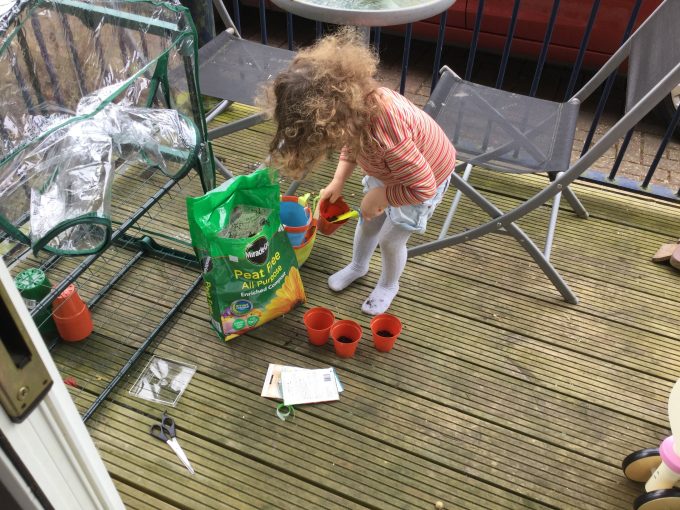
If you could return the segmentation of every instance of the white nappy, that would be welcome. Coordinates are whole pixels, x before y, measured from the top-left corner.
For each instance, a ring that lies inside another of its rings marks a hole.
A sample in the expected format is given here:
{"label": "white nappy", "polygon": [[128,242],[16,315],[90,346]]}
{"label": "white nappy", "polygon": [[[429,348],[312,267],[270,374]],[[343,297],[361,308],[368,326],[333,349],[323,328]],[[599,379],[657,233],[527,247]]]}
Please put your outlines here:
{"label": "white nappy", "polygon": [[[441,202],[450,182],[450,176],[437,188],[435,196],[418,205],[388,206],[386,210],[386,214],[391,221],[405,229],[413,232],[422,233],[426,231],[427,222],[432,216],[437,205]],[[379,187],[385,187],[384,183],[378,179],[369,175],[365,175],[362,181],[365,193],[374,188]]]}

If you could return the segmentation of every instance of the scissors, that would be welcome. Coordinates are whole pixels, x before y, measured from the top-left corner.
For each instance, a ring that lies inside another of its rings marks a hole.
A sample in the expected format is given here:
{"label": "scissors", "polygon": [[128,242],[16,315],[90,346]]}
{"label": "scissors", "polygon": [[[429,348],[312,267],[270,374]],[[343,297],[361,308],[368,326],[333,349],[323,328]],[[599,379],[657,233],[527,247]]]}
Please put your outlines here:
{"label": "scissors", "polygon": [[176,432],[174,419],[169,416],[164,411],[160,422],[151,426],[150,430],[150,434],[154,437],[168,444],[178,457],[191,474],[194,474],[195,472],[188,459],[178,442],[176,438]]}

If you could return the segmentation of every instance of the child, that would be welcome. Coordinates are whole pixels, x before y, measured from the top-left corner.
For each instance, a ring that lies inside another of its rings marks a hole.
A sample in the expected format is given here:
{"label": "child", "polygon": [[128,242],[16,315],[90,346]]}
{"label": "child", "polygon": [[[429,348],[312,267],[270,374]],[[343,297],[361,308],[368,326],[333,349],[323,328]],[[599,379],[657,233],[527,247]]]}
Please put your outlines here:
{"label": "child", "polygon": [[273,158],[284,174],[298,179],[334,150],[341,150],[340,159],[333,179],[321,192],[321,198],[334,202],[341,196],[344,186],[358,163],[365,174],[363,180],[365,195],[361,203],[361,218],[356,229],[351,264],[329,277],[328,284],[333,291],[340,291],[368,272],[370,259],[377,245],[381,247],[382,271],[376,287],[362,306],[363,312],[373,315],[385,312],[398,292],[399,280],[406,263],[408,237],[414,232],[424,232],[427,222],[445,192],[455,165],[456,151],[434,120],[400,94],[380,86],[375,80],[378,58],[353,30],[343,29],[316,42],[312,47],[299,51],[290,66],[276,77],[261,100],[269,108],[278,126],[270,147]]}

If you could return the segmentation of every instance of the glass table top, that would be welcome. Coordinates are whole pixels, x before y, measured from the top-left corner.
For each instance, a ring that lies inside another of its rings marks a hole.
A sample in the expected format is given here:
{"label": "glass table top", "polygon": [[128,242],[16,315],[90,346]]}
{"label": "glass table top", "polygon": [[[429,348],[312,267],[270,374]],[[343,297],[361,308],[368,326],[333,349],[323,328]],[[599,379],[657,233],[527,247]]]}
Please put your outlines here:
{"label": "glass table top", "polygon": [[271,0],[277,6],[287,11],[300,16],[318,21],[330,23],[363,26],[384,26],[404,24],[428,18],[439,14],[454,4],[456,0]]}

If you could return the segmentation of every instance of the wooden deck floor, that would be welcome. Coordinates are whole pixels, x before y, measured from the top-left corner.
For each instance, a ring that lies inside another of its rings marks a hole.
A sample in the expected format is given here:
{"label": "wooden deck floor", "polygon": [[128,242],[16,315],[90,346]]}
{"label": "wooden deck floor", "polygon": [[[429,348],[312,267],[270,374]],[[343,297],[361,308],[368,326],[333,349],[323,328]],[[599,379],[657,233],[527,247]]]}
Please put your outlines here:
{"label": "wooden deck floor", "polygon": [[[360,305],[376,282],[380,255],[374,256],[371,273],[344,292],[336,295],[327,289],[326,278],[349,261],[353,228],[345,226],[331,237],[319,237],[309,262],[301,269],[308,302],[291,313],[227,344],[216,338],[208,325],[205,292],[197,290],[87,424],[129,509],[331,509],[430,509],[440,500],[450,509],[589,508],[626,509],[643,489],[625,480],[620,469],[621,459],[634,450],[655,445],[668,431],[665,405],[671,386],[680,373],[680,272],[649,261],[660,244],[678,238],[679,208],[581,183],[574,188],[592,215],[587,221],[562,211],[552,260],[582,301],[569,306],[511,238],[496,236],[410,260],[391,311],[403,319],[404,330],[391,354],[377,353],[365,335],[354,359],[340,360],[329,345],[317,348],[307,343],[301,316],[309,306],[331,307],[338,317],[357,320],[368,330],[369,318],[361,314]],[[145,256],[94,309],[95,333],[81,344],[60,344],[52,353],[64,377],[75,377],[79,388],[70,388],[78,408],[84,411],[197,276],[193,268]],[[197,473],[191,477],[168,447],[148,436],[148,427],[166,407],[129,396],[129,389],[151,354],[196,365],[198,371],[176,407],[168,410],[178,423],[178,437]],[[275,403],[259,396],[269,362],[308,367],[334,366],[345,388],[339,402],[299,407],[294,419],[284,422],[275,417]],[[198,178],[186,179],[143,219],[141,226],[164,243],[167,235],[181,240],[173,244],[188,251],[184,196],[199,194]],[[264,125],[220,140],[215,153],[239,174],[264,157],[270,129]],[[541,187],[544,178],[499,176],[479,171],[472,179],[504,208]],[[134,254],[116,247],[108,251],[78,283],[87,298]],[[155,176],[131,191],[124,180],[117,181],[117,202],[153,190]],[[477,224],[484,217],[464,202],[455,223],[458,228]],[[537,235],[547,222],[547,207],[520,223],[531,234]],[[328,180],[331,164],[301,187],[301,191],[316,191]],[[78,260],[61,261],[51,272],[53,282]],[[348,201],[359,204],[360,192],[357,178],[348,187]],[[446,210],[447,200],[433,220],[432,237]]]}

